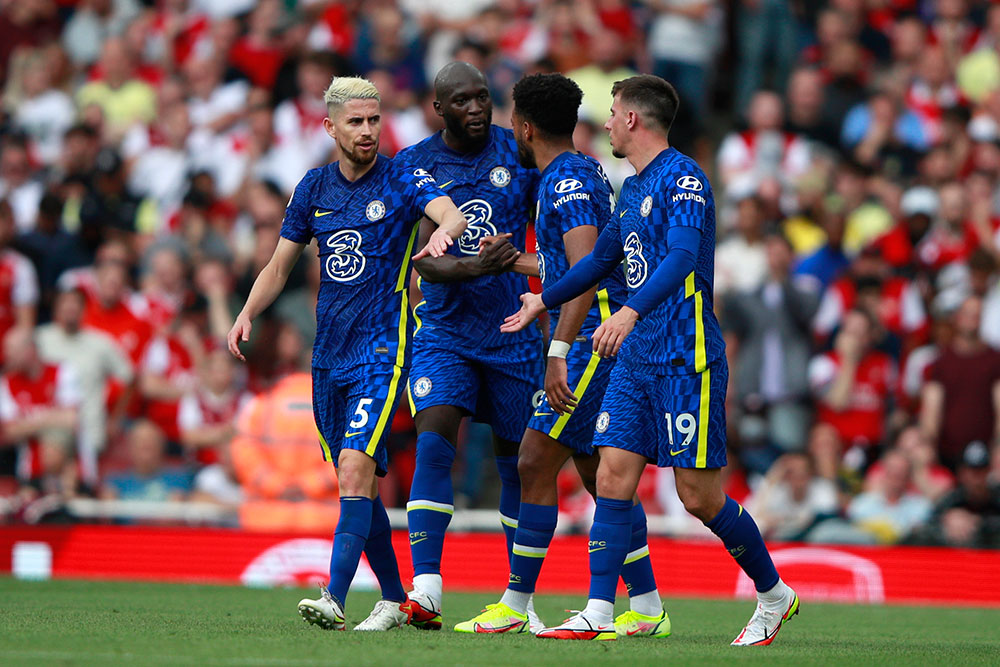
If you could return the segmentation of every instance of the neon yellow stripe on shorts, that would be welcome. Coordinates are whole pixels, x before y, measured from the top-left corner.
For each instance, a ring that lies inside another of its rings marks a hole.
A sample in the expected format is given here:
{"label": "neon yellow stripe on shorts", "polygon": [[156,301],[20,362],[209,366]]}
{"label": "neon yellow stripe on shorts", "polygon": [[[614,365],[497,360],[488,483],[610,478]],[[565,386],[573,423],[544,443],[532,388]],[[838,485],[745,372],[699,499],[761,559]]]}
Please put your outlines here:
{"label": "neon yellow stripe on shorts", "polygon": [[707,439],[709,423],[709,409],[710,397],[711,373],[709,369],[705,369],[701,374],[700,403],[698,421],[698,438],[696,460],[695,468],[706,468],[707,464]]}
{"label": "neon yellow stripe on shorts", "polygon": [[373,456],[391,415],[395,408],[399,382],[406,356],[407,329],[409,306],[406,285],[407,270],[410,265],[410,259],[420,223],[415,222],[402,260],[395,291],[400,293],[401,300],[399,322],[397,333],[397,354],[392,377],[387,395],[374,430],[365,451],[369,456]]}
{"label": "neon yellow stripe on shorts", "polygon": [[323,435],[317,427],[317,432],[324,457],[324,460],[331,462],[333,461],[332,453],[328,444]]}
{"label": "neon yellow stripe on shorts", "polygon": [[[579,382],[573,390],[573,394],[581,401],[592,379],[601,360],[600,356],[596,354],[592,354],[587,366],[583,373]],[[573,413],[565,413],[560,416],[547,435],[557,440]]]}

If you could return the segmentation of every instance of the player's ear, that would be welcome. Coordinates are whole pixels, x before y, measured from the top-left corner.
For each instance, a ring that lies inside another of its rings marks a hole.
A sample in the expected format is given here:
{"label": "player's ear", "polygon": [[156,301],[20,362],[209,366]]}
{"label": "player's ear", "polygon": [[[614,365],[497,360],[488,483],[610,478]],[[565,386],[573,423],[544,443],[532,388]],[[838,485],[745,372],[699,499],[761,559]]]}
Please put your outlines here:
{"label": "player's ear", "polygon": [[336,139],[335,126],[331,118],[328,116],[323,119],[323,125],[324,129],[331,138]]}
{"label": "player's ear", "polygon": [[626,125],[630,130],[635,128],[638,124],[638,116],[634,110],[630,110],[627,112]]}
{"label": "player's ear", "polygon": [[442,107],[440,101],[435,99],[432,103],[435,111],[436,115],[443,116]]}

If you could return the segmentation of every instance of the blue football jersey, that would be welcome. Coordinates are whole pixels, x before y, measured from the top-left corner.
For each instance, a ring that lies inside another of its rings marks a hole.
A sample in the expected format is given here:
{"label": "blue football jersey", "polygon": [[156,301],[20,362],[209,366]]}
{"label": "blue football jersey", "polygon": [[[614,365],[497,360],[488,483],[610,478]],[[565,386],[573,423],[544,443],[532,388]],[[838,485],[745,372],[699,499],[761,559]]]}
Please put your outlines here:
{"label": "blue football jersey", "polygon": [[[525,250],[526,232],[537,190],[538,172],[520,166],[515,140],[510,130],[492,125],[488,144],[476,154],[460,154],[447,147],[439,133],[400,152],[396,159],[428,171],[433,175],[441,192],[450,196],[468,220],[467,230],[449,250],[452,255],[465,256],[478,254],[480,238],[491,235],[511,233],[510,242],[519,249]],[[420,282],[424,300],[414,309],[421,335],[445,336],[454,344],[469,348],[497,348],[539,338],[533,327],[514,335],[501,333],[499,328],[504,318],[520,309],[519,295],[530,290],[526,276],[507,271],[499,276],[485,275],[467,281],[443,283]]]}
{"label": "blue football jersey", "polygon": [[[595,226],[600,233],[610,224],[615,208],[615,199],[612,187],[601,165],[594,159],[577,153],[565,152],[555,158],[542,173],[538,189],[537,215],[535,225],[538,264],[543,287],[547,287],[560,279],[569,268],[563,236],[572,229],[584,225]],[[627,294],[624,271],[619,268],[601,282],[590,311],[581,328],[580,335],[590,336],[608,314],[621,308]],[[552,323],[558,320],[560,308],[556,307],[549,311]]]}
{"label": "blue football jersey", "polygon": [[672,147],[658,155],[641,173],[626,180],[622,188],[617,215],[612,224],[617,225],[624,253],[626,281],[630,296],[640,289],[667,255],[667,230],[674,226],[690,226],[701,230],[701,236],[694,270],[686,278],[684,285],[639,321],[624,343],[619,356],[620,361],[659,374],[677,375],[701,372],[716,359],[725,359],[725,346],[713,308],[713,292],[716,227],[714,197],[707,177],[695,161]]}
{"label": "blue football jersey", "polygon": [[308,243],[314,236],[318,242],[321,278],[316,311],[317,326],[312,365],[324,369],[348,368],[367,363],[391,363],[401,366],[408,366],[408,341],[412,334],[407,292],[410,266],[420,220],[428,203],[443,194],[427,171],[407,167],[379,154],[375,164],[364,176],[353,182],[346,180],[336,163],[310,170],[297,185],[289,202],[280,235],[296,243]]}

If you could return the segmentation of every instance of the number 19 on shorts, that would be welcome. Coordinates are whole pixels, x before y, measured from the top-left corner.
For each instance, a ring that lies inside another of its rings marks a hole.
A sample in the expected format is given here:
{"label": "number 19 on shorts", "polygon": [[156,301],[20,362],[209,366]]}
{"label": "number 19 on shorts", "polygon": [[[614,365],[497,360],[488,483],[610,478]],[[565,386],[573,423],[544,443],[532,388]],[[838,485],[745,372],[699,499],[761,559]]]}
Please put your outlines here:
{"label": "number 19 on shorts", "polygon": [[677,414],[669,413],[665,413],[665,417],[668,441],[671,456],[676,456],[682,453],[689,448],[694,437],[697,431],[697,420],[693,414],[686,412]]}

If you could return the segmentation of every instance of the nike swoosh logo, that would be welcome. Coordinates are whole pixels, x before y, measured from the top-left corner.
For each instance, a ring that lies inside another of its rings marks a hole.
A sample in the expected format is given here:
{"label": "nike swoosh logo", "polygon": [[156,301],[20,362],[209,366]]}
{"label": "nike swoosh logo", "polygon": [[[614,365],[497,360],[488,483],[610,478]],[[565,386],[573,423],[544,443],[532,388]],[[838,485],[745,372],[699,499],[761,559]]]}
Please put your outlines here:
{"label": "nike swoosh logo", "polygon": [[637,627],[637,629],[627,631],[626,635],[628,636],[632,636],[638,633],[640,631]]}
{"label": "nike swoosh logo", "polygon": [[442,184],[438,186],[440,188],[438,189],[443,189],[455,181],[452,179],[447,182]]}
{"label": "nike swoosh logo", "polygon": [[552,416],[555,414],[552,412],[544,412],[534,411],[534,416],[543,417],[548,416]]}
{"label": "nike swoosh logo", "polygon": [[424,541],[430,538],[427,537],[423,537],[414,541],[415,540],[411,540],[410,543],[411,546],[423,541]]}
{"label": "nike swoosh logo", "polygon": [[690,448],[686,448],[676,451],[672,450],[672,448],[669,452],[670,456],[677,456],[683,453],[689,449]]}
{"label": "nike swoosh logo", "polygon": [[602,550],[606,549],[608,547],[597,547],[599,548],[592,549],[588,549],[588,553],[593,553]]}
{"label": "nike swoosh logo", "polygon": [[330,214],[334,212],[332,211],[328,211],[322,212],[319,210],[314,211],[314,215],[316,218],[325,216]]}
{"label": "nike swoosh logo", "polygon": [[356,432],[350,433],[352,432],[347,432],[344,437],[346,438],[350,438],[359,435],[361,435],[365,432]]}
{"label": "nike swoosh logo", "polygon": [[627,212],[630,209],[626,209],[622,211],[621,210],[620,217],[624,217],[624,216]]}

